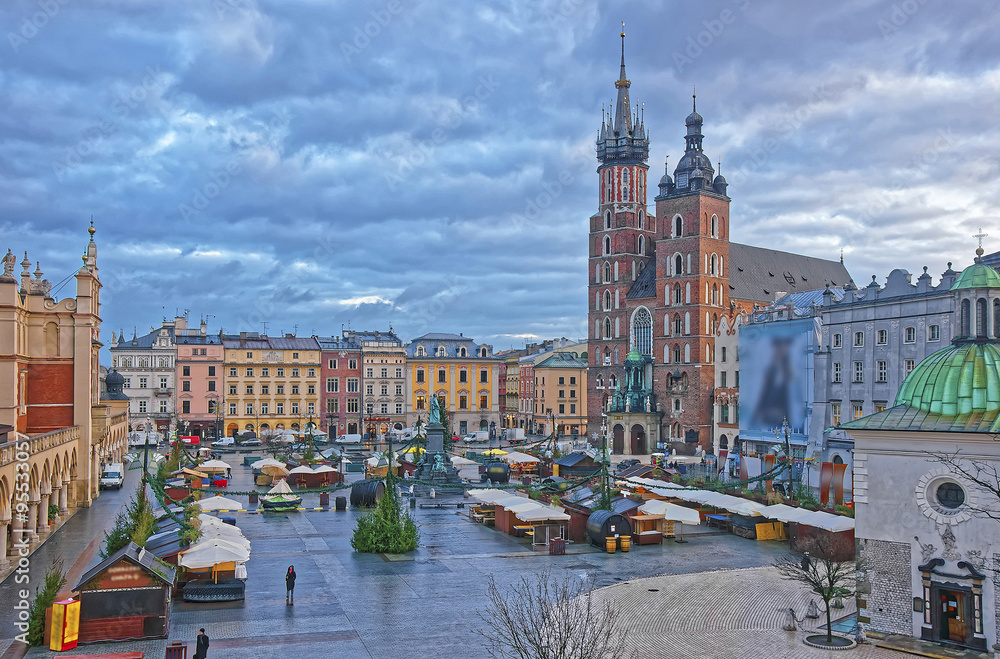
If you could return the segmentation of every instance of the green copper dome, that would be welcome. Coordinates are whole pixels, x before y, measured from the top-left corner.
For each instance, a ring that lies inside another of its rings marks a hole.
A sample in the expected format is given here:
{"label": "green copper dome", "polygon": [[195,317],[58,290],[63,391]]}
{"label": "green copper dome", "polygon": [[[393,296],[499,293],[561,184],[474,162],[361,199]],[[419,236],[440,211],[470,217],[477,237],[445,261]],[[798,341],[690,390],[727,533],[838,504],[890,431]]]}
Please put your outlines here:
{"label": "green copper dome", "polygon": [[644,362],[644,359],[635,346],[633,346],[628,353],[625,360],[627,362],[636,362],[640,363]]}
{"label": "green copper dome", "polygon": [[967,268],[961,273],[951,289],[953,291],[962,289],[983,288],[1000,288],[1000,274],[991,267],[980,262],[977,262]]}
{"label": "green copper dome", "polygon": [[932,354],[919,363],[915,369],[905,378],[895,400],[895,405],[905,405],[935,414],[952,416],[974,414],[996,414],[1000,407],[1000,347],[995,343],[959,342]]}

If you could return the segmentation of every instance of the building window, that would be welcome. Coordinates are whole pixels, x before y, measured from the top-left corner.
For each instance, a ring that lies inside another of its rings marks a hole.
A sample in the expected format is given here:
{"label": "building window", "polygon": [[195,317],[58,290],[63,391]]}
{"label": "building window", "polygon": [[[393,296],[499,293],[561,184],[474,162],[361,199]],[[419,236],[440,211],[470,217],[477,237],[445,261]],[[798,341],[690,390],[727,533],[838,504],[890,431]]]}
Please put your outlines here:
{"label": "building window", "polygon": [[254,371],[253,367],[247,367],[245,370],[246,377],[253,377],[254,375]]}
{"label": "building window", "polygon": [[249,359],[253,359],[253,352],[251,351],[247,351],[246,354],[246,358]]}
{"label": "building window", "polygon": [[277,402],[276,405],[276,414],[283,415],[284,413],[284,403],[282,402]]}
{"label": "building window", "polygon": [[380,395],[383,396],[387,396],[388,394],[388,385],[386,384],[382,384],[380,388]]}
{"label": "building window", "polygon": [[402,378],[403,376],[403,370],[400,366],[395,369],[395,377],[398,378]]}
{"label": "building window", "polygon": [[720,386],[724,388],[727,387],[727,372],[725,371],[721,371],[720,374]]}
{"label": "building window", "polygon": [[652,318],[648,310],[644,307],[640,307],[633,316],[633,326],[632,331],[633,341],[633,345],[641,355],[648,356],[652,356]]}
{"label": "building window", "polygon": [[293,352],[292,355],[292,359],[299,359],[299,353],[297,352]]}
{"label": "building window", "polygon": [[384,414],[388,414],[389,410],[388,405],[388,403],[381,403],[380,408],[380,413]]}
{"label": "building window", "polygon": [[216,367],[214,366],[209,366],[208,369],[208,376],[213,377],[216,375]]}
{"label": "building window", "polygon": [[854,333],[854,347],[862,347],[864,344],[864,333],[859,331]]}
{"label": "building window", "polygon": [[426,400],[425,396],[416,396],[416,410],[421,411],[425,409]]}
{"label": "building window", "polygon": [[459,383],[466,383],[467,381],[467,371],[463,369],[459,371]]}
{"label": "building window", "polygon": [[914,343],[916,339],[916,328],[912,327],[906,327],[904,331],[904,343]]}
{"label": "building window", "polygon": [[139,400],[141,401],[138,401],[138,409],[139,413],[146,413],[147,411],[147,401],[143,400]]}
{"label": "building window", "polygon": [[347,380],[347,393],[357,393],[359,390],[359,378],[355,377],[348,377]]}
{"label": "building window", "polygon": [[208,400],[208,413],[213,414],[217,413],[218,406],[216,400]]}
{"label": "building window", "polygon": [[252,384],[248,384],[247,386],[246,384],[246,392],[244,392],[248,395],[253,395],[254,391],[254,387]]}
{"label": "building window", "polygon": [[315,384],[311,383],[307,385],[307,395],[313,395],[316,393],[315,390]]}
{"label": "building window", "polygon": [[374,394],[374,385],[370,383],[366,385],[366,395],[369,396],[373,396]]}
{"label": "building window", "polygon": [[374,370],[372,367],[368,367],[367,369],[366,367],[366,377],[371,378],[375,377],[374,376]]}
{"label": "building window", "polygon": [[480,396],[479,404],[480,410],[486,410],[489,406],[489,402],[488,395],[484,394]]}
{"label": "building window", "polygon": [[190,388],[191,382],[186,380],[182,382],[182,391],[191,391],[191,386]]}
{"label": "building window", "polygon": [[388,369],[384,367],[382,368],[381,369],[380,375],[383,379],[384,378],[388,377]]}
{"label": "building window", "polygon": [[229,386],[229,395],[234,396],[238,395],[237,394],[237,386],[236,384],[232,384],[230,385]]}
{"label": "building window", "polygon": [[576,404],[570,404],[570,413],[571,415],[575,415],[576,413]]}
{"label": "building window", "polygon": [[335,398],[327,399],[326,404],[326,410],[327,414],[335,414],[339,412],[339,401]]}
{"label": "building window", "polygon": [[326,385],[326,391],[329,393],[335,393],[339,392],[339,378],[327,378]]}
{"label": "building window", "polygon": [[401,403],[396,403],[395,406],[395,412],[398,416],[399,415],[403,414],[403,404]]}
{"label": "building window", "polygon": [[838,347],[838,348],[842,346],[842,335],[839,333],[835,333],[833,336],[833,347]]}
{"label": "building window", "polygon": [[352,370],[356,370],[358,367],[358,363],[356,359],[350,359],[349,362],[349,369]]}
{"label": "building window", "polygon": [[299,385],[297,384],[292,384],[291,387],[291,394],[294,395],[298,395],[299,393]]}
{"label": "building window", "polygon": [[467,396],[463,395],[459,396],[459,408],[465,410],[463,409],[467,409]]}
{"label": "building window", "polygon": [[913,370],[916,362],[912,359],[905,359],[904,362],[904,377],[910,374]]}
{"label": "building window", "polygon": [[278,367],[276,370],[276,376],[279,377],[283,377],[285,376],[283,367]]}
{"label": "building window", "polygon": [[294,415],[298,415],[299,413],[299,403],[297,402],[292,402],[291,405],[291,414]]}
{"label": "building window", "polygon": [[877,377],[876,382],[883,383],[887,382],[887,362],[881,360],[877,362]]}
{"label": "building window", "polygon": [[886,407],[886,403],[884,402],[876,402],[874,405],[876,413],[885,411]]}
{"label": "building window", "polygon": [[216,382],[214,381],[210,381],[207,383],[208,385],[207,391],[212,392],[216,391]]}
{"label": "building window", "polygon": [[720,419],[722,423],[729,423],[729,405],[720,405]]}
{"label": "building window", "polygon": [[269,413],[269,403],[267,402],[262,402],[260,405],[260,414],[265,415]]}
{"label": "building window", "polygon": [[928,341],[940,341],[940,325],[930,325],[928,328]]}
{"label": "building window", "polygon": [[438,382],[441,383],[445,383],[446,381],[446,370],[444,369],[439,369],[438,372]]}
{"label": "building window", "polygon": [[328,361],[328,365],[329,369],[334,370],[338,368],[336,359],[329,359]]}
{"label": "building window", "polygon": [[359,400],[356,398],[348,398],[347,401],[347,413],[358,413],[360,408],[359,404]]}
{"label": "building window", "polygon": [[269,377],[269,367],[262,367],[261,370],[261,377]]}
{"label": "building window", "polygon": [[559,392],[559,398],[565,398],[565,391],[564,389],[560,389]]}
{"label": "building window", "polygon": [[276,387],[276,394],[279,395],[284,395],[284,384],[277,384]]}
{"label": "building window", "polygon": [[229,406],[229,415],[232,416],[236,416],[237,414],[237,404],[235,403],[230,403]]}
{"label": "building window", "polygon": [[860,383],[864,381],[864,362],[858,361],[853,362],[853,383]]}
{"label": "building window", "polygon": [[190,376],[190,366],[183,366],[182,369],[182,375],[185,376]]}
{"label": "building window", "polygon": [[558,407],[558,413],[560,414],[564,414],[565,412],[565,405],[563,404],[559,404]]}
{"label": "building window", "polygon": [[838,383],[842,382],[842,364],[836,361],[833,365],[833,382]]}
{"label": "building window", "polygon": [[269,385],[267,384],[262,384],[260,389],[261,395],[268,395],[269,393]]}
{"label": "building window", "polygon": [[423,369],[421,368],[416,371],[416,382],[419,383],[424,383],[425,381],[425,373]]}
{"label": "building window", "polygon": [[860,419],[863,415],[863,407],[862,403],[853,403],[853,419],[855,420]]}
{"label": "building window", "polygon": [[253,414],[253,404],[251,403],[246,403],[245,408],[245,412],[247,416],[252,416]]}
{"label": "building window", "polygon": [[395,387],[395,395],[400,397],[403,393],[403,385],[401,384],[396,384]]}
{"label": "building window", "polygon": [[480,372],[480,383],[488,383],[488,370],[486,369],[481,369]]}
{"label": "building window", "polygon": [[877,345],[886,345],[888,341],[888,333],[886,329],[881,329],[877,331],[876,337],[876,341]]}
{"label": "building window", "polygon": [[291,369],[291,377],[295,378],[300,377],[299,368],[296,367]]}
{"label": "building window", "polygon": [[315,404],[314,402],[310,402],[308,403],[307,404],[307,414],[311,415],[315,414]]}

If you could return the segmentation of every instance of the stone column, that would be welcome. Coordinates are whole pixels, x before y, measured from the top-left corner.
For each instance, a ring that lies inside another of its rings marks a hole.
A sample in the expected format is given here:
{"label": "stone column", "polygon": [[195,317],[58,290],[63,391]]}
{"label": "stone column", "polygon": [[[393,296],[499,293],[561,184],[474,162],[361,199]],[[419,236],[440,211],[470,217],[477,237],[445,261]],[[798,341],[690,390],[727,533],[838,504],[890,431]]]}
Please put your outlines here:
{"label": "stone column", "polygon": [[38,523],[38,511],[40,501],[29,501],[28,506],[27,521],[24,526],[25,531],[22,535],[27,542],[32,543],[38,541],[38,535],[36,531]]}
{"label": "stone column", "polygon": [[9,519],[0,519],[0,541],[3,551],[0,551],[0,572],[7,570],[10,566],[10,562],[7,557],[8,551],[7,539],[8,529],[12,520],[8,518]]}
{"label": "stone column", "polygon": [[40,495],[40,501],[38,506],[37,521],[37,533],[39,537],[43,537],[47,535],[50,529],[48,523],[48,509],[50,498],[50,493],[44,493]]}
{"label": "stone column", "polygon": [[64,489],[67,489],[67,508],[77,508],[76,490],[78,486],[77,480],[73,478],[70,478],[65,481]]}
{"label": "stone column", "polygon": [[70,488],[70,480],[67,479],[62,482],[62,487],[59,488],[58,504],[60,515],[66,515],[69,511],[69,496],[68,492]]}
{"label": "stone column", "polygon": [[17,549],[14,545],[20,540],[21,536],[20,529],[23,528],[22,522],[19,521],[18,517],[14,516],[10,523],[10,530],[11,542],[10,546],[5,546],[5,557],[10,562],[16,562],[18,556]]}

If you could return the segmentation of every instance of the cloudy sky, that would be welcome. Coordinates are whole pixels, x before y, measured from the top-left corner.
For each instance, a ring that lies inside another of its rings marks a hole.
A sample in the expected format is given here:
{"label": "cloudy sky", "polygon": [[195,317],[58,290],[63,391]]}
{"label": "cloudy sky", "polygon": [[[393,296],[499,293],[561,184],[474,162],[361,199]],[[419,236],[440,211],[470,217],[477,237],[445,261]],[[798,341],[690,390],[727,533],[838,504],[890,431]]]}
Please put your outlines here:
{"label": "cloudy sky", "polygon": [[840,256],[861,285],[898,267],[917,274],[925,264],[935,277],[953,260],[957,269],[970,263],[979,226],[987,230],[986,251],[1000,250],[997,216],[1000,93],[999,10],[992,2],[968,1],[692,2],[339,2],[324,0],[6,0],[0,8],[0,218],[0,248],[29,253],[55,285],[79,267],[90,215],[95,218],[104,300],[104,332],[146,330],[179,310],[208,319],[211,329],[338,334],[342,326],[394,329],[405,339],[430,331],[460,332],[503,348],[523,345],[525,338],[586,335],[586,219],[597,209],[594,140],[618,72],[620,20],[627,21],[626,58],[633,102],[642,102],[651,141],[651,168],[658,179],[666,156],[677,163],[693,84],[705,119],[705,150],[730,181],[733,240],[833,259]]}

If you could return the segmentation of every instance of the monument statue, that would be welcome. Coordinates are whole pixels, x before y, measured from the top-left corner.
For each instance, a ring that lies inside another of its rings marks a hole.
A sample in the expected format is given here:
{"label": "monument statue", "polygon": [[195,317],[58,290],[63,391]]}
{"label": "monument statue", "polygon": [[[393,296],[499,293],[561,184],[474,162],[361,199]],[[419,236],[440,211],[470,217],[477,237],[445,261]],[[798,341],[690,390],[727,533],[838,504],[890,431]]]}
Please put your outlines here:
{"label": "monument statue", "polygon": [[432,396],[430,400],[430,411],[428,423],[430,425],[436,424],[443,425],[442,412],[440,406],[439,400],[437,396]]}

